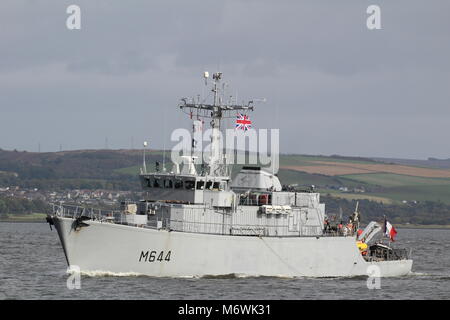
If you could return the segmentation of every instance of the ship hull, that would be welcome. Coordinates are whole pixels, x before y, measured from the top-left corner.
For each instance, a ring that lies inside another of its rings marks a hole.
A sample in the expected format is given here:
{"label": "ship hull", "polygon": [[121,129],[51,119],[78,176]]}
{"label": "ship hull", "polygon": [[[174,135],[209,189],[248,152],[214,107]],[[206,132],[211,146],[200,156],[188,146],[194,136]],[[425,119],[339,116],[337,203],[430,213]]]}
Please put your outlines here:
{"label": "ship hull", "polygon": [[195,277],[228,275],[298,277],[346,277],[367,275],[375,270],[369,266],[377,266],[382,277],[407,275],[412,269],[412,260],[404,260],[373,262],[366,262],[362,257],[356,245],[354,237],[270,237],[217,235],[169,231],[135,227],[96,221],[85,221],[88,225],[77,231],[73,228],[73,218],[54,217],[53,221],[57,229],[69,267],[77,267],[83,272],[132,273],[160,277]]}

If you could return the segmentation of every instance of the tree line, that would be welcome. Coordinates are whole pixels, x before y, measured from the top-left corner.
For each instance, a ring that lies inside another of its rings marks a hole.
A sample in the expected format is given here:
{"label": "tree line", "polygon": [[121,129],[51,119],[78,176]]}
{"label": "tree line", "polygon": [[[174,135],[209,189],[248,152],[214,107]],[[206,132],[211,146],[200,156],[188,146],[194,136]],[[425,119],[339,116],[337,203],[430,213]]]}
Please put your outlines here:
{"label": "tree line", "polygon": [[22,214],[24,215],[34,213],[46,213],[49,209],[49,205],[45,201],[39,200],[30,200],[23,198],[12,197],[8,197],[0,196],[0,216],[4,216],[8,214]]}

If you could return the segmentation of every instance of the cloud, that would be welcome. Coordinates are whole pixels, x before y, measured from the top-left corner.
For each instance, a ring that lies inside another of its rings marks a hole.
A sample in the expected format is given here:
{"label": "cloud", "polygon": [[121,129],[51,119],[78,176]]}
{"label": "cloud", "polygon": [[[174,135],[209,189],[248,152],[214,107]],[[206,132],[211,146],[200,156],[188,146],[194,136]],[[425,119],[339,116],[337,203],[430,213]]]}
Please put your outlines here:
{"label": "cloud", "polygon": [[[433,127],[433,121],[440,123],[449,116],[450,44],[449,38],[450,22],[447,17],[450,5],[447,1],[378,1],[382,14],[382,30],[370,31],[366,28],[366,11],[369,1],[349,1],[344,3],[333,1],[172,1],[76,1],[82,11],[82,30],[70,31],[65,27],[66,9],[73,1],[42,1],[7,0],[0,3],[0,147],[34,150],[38,139],[51,150],[57,150],[62,139],[74,148],[103,147],[105,135],[112,147],[127,147],[132,135],[135,141],[151,138],[156,148],[168,143],[170,129],[190,124],[177,109],[178,97],[193,96],[206,92],[202,85],[201,72],[220,69],[229,85],[229,94],[238,94],[239,100],[266,97],[268,102],[259,106],[253,117],[258,127],[281,127],[282,151],[289,152],[409,157],[448,157],[443,136],[449,135],[450,129]],[[298,143],[298,136],[304,137],[305,143]],[[337,139],[336,132],[342,133],[343,139]]]}

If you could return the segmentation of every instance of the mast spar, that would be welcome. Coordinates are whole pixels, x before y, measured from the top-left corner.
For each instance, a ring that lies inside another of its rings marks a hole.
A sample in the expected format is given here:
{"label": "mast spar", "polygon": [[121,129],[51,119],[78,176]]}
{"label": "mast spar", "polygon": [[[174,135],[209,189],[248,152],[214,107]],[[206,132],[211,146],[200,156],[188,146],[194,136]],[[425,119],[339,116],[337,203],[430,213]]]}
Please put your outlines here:
{"label": "mast spar", "polygon": [[[194,98],[190,104],[186,98],[181,99],[183,103],[180,105],[180,109],[187,109],[191,111],[195,108],[199,117],[207,118],[211,118],[210,124],[212,132],[211,137],[211,144],[210,159],[208,164],[209,170],[208,176],[225,176],[227,175],[223,152],[220,141],[221,137],[221,122],[227,113],[229,114],[236,111],[254,111],[253,101],[250,101],[245,105],[232,104],[232,99],[230,99],[228,104],[223,104],[220,94],[220,82],[222,78],[222,72],[217,72],[213,74],[213,86],[212,91],[214,94],[213,104],[209,104],[197,102],[196,104]],[[207,79],[209,76],[209,72],[204,72],[205,81],[205,85],[207,85]],[[202,113],[199,111],[205,111]]]}

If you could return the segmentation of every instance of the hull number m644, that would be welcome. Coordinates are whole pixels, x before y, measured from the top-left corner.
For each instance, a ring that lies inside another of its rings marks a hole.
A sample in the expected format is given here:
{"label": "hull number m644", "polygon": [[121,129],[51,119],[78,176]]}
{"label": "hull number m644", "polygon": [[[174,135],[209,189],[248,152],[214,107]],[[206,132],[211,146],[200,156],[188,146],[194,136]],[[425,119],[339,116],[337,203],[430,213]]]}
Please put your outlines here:
{"label": "hull number m644", "polygon": [[160,261],[158,262],[170,261],[171,255],[171,251],[166,251],[168,252],[162,251],[152,251],[148,250],[150,251],[141,251],[139,259],[139,262],[151,262]]}

